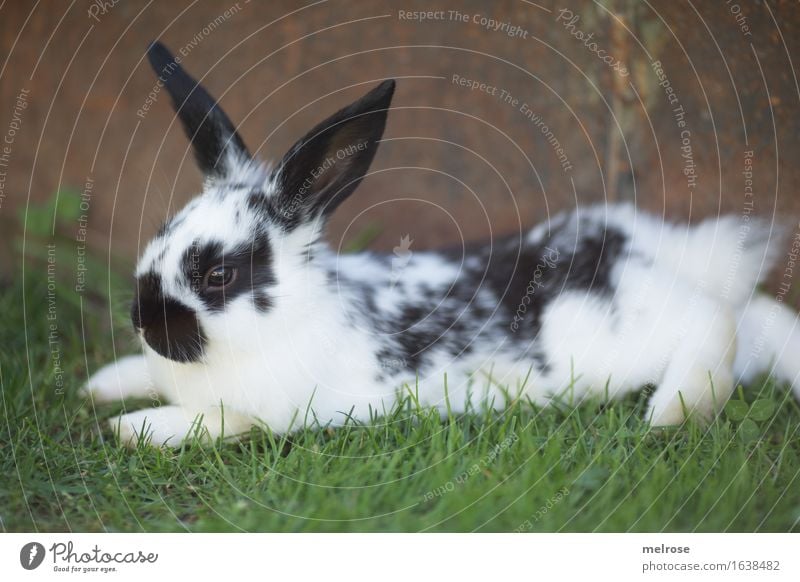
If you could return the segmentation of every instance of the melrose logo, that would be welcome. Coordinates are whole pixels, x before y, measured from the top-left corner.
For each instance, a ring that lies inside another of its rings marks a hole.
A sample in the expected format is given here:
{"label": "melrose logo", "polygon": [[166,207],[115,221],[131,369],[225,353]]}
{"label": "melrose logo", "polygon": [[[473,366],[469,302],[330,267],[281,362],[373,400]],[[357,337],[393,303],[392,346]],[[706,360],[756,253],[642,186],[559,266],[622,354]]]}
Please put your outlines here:
{"label": "melrose logo", "polygon": [[42,544],[35,542],[30,542],[23,546],[20,552],[20,562],[23,568],[27,570],[33,570],[40,566],[45,557],[45,549]]}

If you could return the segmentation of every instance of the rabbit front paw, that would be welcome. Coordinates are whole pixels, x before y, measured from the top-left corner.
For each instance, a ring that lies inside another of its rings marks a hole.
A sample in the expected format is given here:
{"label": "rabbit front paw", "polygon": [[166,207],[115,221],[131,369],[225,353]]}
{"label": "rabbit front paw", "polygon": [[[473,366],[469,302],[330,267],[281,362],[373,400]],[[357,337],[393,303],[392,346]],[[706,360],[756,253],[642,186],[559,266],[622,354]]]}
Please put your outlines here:
{"label": "rabbit front paw", "polygon": [[203,440],[211,440],[224,436],[234,437],[247,431],[253,423],[250,419],[227,411],[223,415],[219,407],[212,407],[200,413],[196,413],[175,405],[165,405],[160,407],[141,410],[117,416],[109,420],[110,429],[118,432],[121,444],[134,448],[141,439],[152,446],[177,448],[185,441],[195,436]]}
{"label": "rabbit front paw", "polygon": [[90,377],[86,384],[81,389],[82,394],[89,397],[98,402],[107,402],[121,400],[134,397],[148,397],[153,395],[154,389],[147,367],[145,357],[140,355],[123,357],[114,362],[103,367]]}

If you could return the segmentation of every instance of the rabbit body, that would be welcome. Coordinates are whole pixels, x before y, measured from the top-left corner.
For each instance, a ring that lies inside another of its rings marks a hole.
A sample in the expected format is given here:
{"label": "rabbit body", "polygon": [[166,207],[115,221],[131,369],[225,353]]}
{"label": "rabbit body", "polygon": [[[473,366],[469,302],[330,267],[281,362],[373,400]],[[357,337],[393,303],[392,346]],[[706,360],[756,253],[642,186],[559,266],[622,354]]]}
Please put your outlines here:
{"label": "rabbit body", "polygon": [[[137,295],[131,316],[143,346],[143,355],[123,358],[91,376],[86,388],[98,401],[148,395],[155,405],[111,420],[127,444],[144,435],[156,444],[178,445],[199,426],[210,437],[239,434],[260,423],[281,434],[314,423],[337,426],[351,419],[366,422],[391,409],[400,390],[409,390],[422,405],[455,412],[503,407],[518,397],[543,405],[555,399],[612,398],[654,385],[647,415],[654,425],[680,424],[689,414],[709,420],[730,396],[736,381],[747,380],[772,365],[781,378],[795,383],[800,368],[783,353],[800,349],[795,314],[775,300],[756,294],[756,286],[776,259],[768,225],[748,215],[711,220],[693,226],[668,224],[629,205],[601,205],[565,212],[524,233],[477,246],[438,251],[412,251],[406,238],[399,254],[335,254],[322,239],[326,216],[355,188],[370,164],[382,132],[394,84],[385,84],[315,128],[274,169],[254,162],[219,106],[179,67],[171,67],[166,83],[207,177],[204,193],[173,217],[150,244],[137,265]],[[150,57],[157,71],[166,71],[172,55],[155,44]]]}

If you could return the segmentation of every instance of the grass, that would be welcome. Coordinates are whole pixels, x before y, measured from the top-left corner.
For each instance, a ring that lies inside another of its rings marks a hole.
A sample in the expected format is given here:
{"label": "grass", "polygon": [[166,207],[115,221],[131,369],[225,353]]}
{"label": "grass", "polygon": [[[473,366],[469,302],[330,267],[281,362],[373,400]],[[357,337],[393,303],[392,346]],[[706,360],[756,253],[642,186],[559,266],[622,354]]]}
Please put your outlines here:
{"label": "grass", "polygon": [[442,420],[436,413],[416,407],[411,397],[373,425],[305,431],[287,438],[255,429],[239,443],[190,444],[177,451],[142,447],[132,451],[119,447],[102,421],[121,410],[121,403],[94,408],[76,391],[90,372],[131,349],[123,301],[113,292],[110,310],[104,297],[78,299],[62,276],[57,288],[58,350],[64,377],[54,371],[49,334],[47,281],[45,263],[28,258],[24,276],[0,289],[0,388],[0,527],[6,531],[727,531],[800,531],[800,409],[793,399],[770,379],[737,394],[718,421],[705,428],[691,424],[671,430],[651,431],[641,419],[646,396],[608,405],[561,406],[540,410],[518,403],[500,415],[471,414]]}

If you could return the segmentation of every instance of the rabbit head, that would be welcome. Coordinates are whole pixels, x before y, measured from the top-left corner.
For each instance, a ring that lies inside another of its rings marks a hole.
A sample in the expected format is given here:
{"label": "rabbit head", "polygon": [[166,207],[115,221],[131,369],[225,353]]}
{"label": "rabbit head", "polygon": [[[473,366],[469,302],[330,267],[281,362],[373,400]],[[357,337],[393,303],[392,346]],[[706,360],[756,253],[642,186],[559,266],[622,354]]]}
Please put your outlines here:
{"label": "rabbit head", "polygon": [[228,344],[238,336],[225,330],[247,329],[254,319],[274,309],[278,289],[287,283],[279,279],[292,270],[279,267],[277,263],[295,260],[299,266],[309,260],[309,249],[318,241],[327,217],[355,190],[369,167],[382,136],[395,82],[387,79],[357,101],[326,119],[301,138],[274,168],[255,161],[227,115],[201,85],[188,75],[164,46],[155,42],[147,54],[162,86],[167,90],[205,178],[203,192],[167,222],[144,251],[136,270],[136,293],[131,312],[133,325],[148,347],[163,357],[179,362],[197,362],[205,359],[209,346],[224,336]]}

